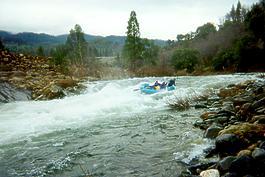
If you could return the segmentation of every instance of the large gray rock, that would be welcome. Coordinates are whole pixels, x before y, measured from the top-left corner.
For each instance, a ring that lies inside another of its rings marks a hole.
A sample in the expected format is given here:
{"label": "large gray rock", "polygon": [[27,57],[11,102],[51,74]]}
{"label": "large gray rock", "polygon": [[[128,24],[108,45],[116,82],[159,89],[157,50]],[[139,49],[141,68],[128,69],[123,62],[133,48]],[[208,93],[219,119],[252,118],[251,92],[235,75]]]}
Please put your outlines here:
{"label": "large gray rock", "polygon": [[6,82],[4,82],[0,81],[0,102],[5,103],[15,101],[23,101],[30,100],[31,98],[31,92],[26,90],[16,88],[16,87]]}
{"label": "large gray rock", "polygon": [[265,97],[253,103],[252,106],[253,109],[256,109],[265,105]]}
{"label": "large gray rock", "polygon": [[51,84],[49,85],[45,88],[44,89],[42,93],[43,93],[44,98],[48,99],[52,99],[61,98],[65,96],[65,94],[62,88],[59,86],[55,84]]}
{"label": "large gray rock", "polygon": [[230,167],[229,171],[237,174],[240,176],[244,176],[244,175],[256,173],[252,170],[254,170],[255,164],[253,158],[250,156],[241,156],[239,157],[232,162]]}
{"label": "large gray rock", "polygon": [[258,160],[263,159],[265,160],[265,150],[260,148],[254,148],[256,149],[252,152],[252,156],[253,158]]}
{"label": "large gray rock", "polygon": [[212,125],[208,128],[207,129],[205,132],[204,137],[209,138],[211,138],[212,139],[217,137],[219,132],[223,129],[222,128],[214,124]]}
{"label": "large gray rock", "polygon": [[245,144],[239,137],[234,134],[221,134],[223,135],[219,135],[216,139],[216,141],[215,143],[217,152],[221,155],[226,154],[234,154],[238,152],[239,150],[243,148]]}
{"label": "large gray rock", "polygon": [[220,172],[224,172],[223,173],[228,171],[232,163],[236,158],[235,156],[228,156],[226,157],[220,161],[218,162],[217,167]]}

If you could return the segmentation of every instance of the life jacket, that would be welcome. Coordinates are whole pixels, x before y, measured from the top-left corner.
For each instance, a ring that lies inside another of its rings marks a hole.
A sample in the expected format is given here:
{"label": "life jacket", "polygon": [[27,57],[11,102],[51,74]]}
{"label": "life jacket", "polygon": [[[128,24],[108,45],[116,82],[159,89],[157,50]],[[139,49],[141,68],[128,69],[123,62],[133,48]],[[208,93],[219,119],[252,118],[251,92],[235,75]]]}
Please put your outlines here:
{"label": "life jacket", "polygon": [[159,86],[155,86],[154,89],[156,90],[160,90],[160,86],[158,85]]}

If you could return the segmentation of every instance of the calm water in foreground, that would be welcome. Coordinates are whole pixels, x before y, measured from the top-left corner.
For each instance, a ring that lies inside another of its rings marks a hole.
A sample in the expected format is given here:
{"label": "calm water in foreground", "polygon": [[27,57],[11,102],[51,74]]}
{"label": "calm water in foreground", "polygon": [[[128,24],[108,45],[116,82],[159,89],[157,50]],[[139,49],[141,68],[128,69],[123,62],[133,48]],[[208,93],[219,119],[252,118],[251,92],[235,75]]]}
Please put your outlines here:
{"label": "calm water in foreground", "polygon": [[221,87],[242,81],[255,78],[255,75],[224,75],[220,76],[188,77],[178,77],[176,81],[177,89],[171,92],[162,92],[152,95],[144,95],[135,90],[143,83],[157,80],[168,81],[170,78],[136,78],[123,80],[91,82],[87,84],[87,90],[81,95],[67,97],[61,100],[17,102],[0,105],[0,177],[23,176],[84,176],[88,173],[92,176],[105,176],[109,177],[120,176],[176,176],[183,168],[183,164],[189,162],[202,154],[202,150],[212,143],[202,138],[202,131],[193,127],[193,123],[199,119],[199,115],[203,110],[192,109],[180,112],[170,109],[167,103],[179,98],[188,98],[208,92],[214,92]]}

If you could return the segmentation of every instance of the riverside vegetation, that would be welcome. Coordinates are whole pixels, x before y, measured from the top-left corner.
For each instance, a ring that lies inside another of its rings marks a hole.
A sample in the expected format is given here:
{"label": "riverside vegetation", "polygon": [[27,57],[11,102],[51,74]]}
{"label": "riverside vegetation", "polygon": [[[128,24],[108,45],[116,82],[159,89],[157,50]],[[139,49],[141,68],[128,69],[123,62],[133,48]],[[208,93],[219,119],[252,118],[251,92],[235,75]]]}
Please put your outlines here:
{"label": "riverside vegetation", "polygon": [[43,33],[39,35],[29,34],[25,36],[21,34],[13,37],[4,33],[0,38],[10,51],[19,51],[27,52],[26,47],[21,50],[19,50],[20,46],[28,45],[35,48],[35,52],[28,52],[40,56],[51,56],[53,63],[59,67],[70,70],[73,66],[83,67],[89,75],[100,75],[102,64],[98,64],[98,57],[111,57],[114,59],[104,64],[108,70],[113,67],[131,76],[149,76],[180,75],[186,75],[190,74],[197,75],[225,72],[245,72],[264,71],[265,66],[264,59],[264,43],[265,37],[264,30],[265,4],[264,0],[261,0],[250,7],[243,6],[239,1],[225,16],[217,26],[209,22],[200,26],[192,32],[184,34],[176,34],[176,40],[161,41],[145,39],[141,38],[140,28],[135,11],[131,12],[127,27],[126,37],[112,38],[112,52],[104,52],[110,48],[100,42],[88,42],[88,35],[85,35],[80,25],[76,24],[67,36],[57,38],[49,36],[54,43],[48,46],[44,46],[47,42],[42,40]]}

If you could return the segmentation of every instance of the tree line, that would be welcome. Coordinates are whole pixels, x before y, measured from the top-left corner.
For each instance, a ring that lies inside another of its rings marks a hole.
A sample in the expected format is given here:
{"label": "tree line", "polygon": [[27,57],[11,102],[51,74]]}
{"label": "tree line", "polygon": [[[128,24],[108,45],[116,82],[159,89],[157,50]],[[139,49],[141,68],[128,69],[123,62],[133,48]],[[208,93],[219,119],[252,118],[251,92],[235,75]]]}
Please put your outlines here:
{"label": "tree line", "polygon": [[184,34],[179,34],[176,36],[176,40],[168,40],[166,47],[160,48],[154,45],[147,40],[141,39],[140,36],[139,24],[136,17],[136,13],[132,10],[128,23],[127,32],[127,36],[123,52],[123,60],[133,71],[147,65],[151,67],[157,66],[156,67],[161,69],[166,67],[171,68],[173,72],[183,70],[190,73],[194,71],[199,71],[203,72],[216,71],[244,72],[253,71],[261,71],[265,69],[264,50],[264,40],[265,8],[265,1],[261,0],[250,8],[241,5],[240,0],[235,7],[233,4],[231,10],[225,16],[218,28],[213,24],[209,22],[203,25],[198,27],[195,31]]}
{"label": "tree line", "polygon": [[[176,40],[168,40],[166,47],[160,47],[155,45],[154,41],[145,38],[141,38],[140,27],[137,17],[136,12],[132,11],[128,20],[125,43],[121,52],[113,53],[113,49],[103,48],[98,48],[103,41],[98,41],[97,48],[85,40],[84,33],[80,25],[76,24],[67,37],[65,44],[59,45],[51,48],[49,55],[52,57],[51,62],[56,65],[63,66],[79,65],[79,66],[91,68],[95,65],[97,56],[103,56],[110,53],[117,56],[114,64],[119,67],[130,70],[135,73],[143,73],[143,75],[151,71],[153,76],[159,73],[166,75],[173,74],[179,71],[184,71],[189,73],[196,72],[207,72],[224,71],[237,72],[260,71],[264,71],[265,67],[264,52],[265,34],[265,0],[261,0],[248,8],[242,5],[239,0],[236,6],[232,5],[231,9],[224,17],[221,23],[217,26],[209,22],[200,26],[194,31],[183,34],[176,34]],[[42,56],[47,55],[47,51],[40,45],[36,50],[36,54]]]}

